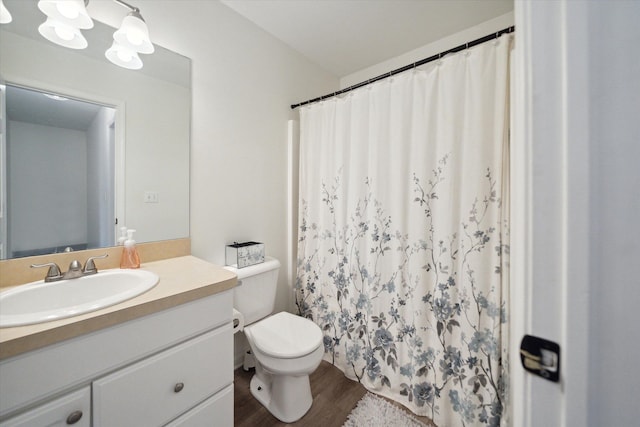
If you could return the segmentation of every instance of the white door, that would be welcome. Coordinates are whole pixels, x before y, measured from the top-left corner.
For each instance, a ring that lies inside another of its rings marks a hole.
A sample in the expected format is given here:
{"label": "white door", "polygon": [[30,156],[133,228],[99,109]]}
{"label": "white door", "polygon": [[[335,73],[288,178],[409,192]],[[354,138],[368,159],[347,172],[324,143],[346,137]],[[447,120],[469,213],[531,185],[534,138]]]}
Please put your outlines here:
{"label": "white door", "polygon": [[[515,132],[512,145],[513,154],[512,263],[513,274],[512,347],[513,425],[526,427],[547,426],[638,426],[640,411],[637,398],[640,388],[640,372],[634,363],[640,347],[640,331],[634,318],[640,301],[640,126],[640,30],[640,1],[515,0],[516,50],[515,59],[516,85],[514,96]],[[525,333],[556,341],[561,347],[561,376],[558,384],[524,372],[520,364],[517,345]]]}

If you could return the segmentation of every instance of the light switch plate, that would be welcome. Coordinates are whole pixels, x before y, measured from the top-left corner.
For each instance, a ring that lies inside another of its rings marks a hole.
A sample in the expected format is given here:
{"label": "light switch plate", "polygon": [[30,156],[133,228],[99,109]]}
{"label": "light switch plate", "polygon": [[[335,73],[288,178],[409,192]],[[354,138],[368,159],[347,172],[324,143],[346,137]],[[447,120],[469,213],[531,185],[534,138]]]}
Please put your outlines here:
{"label": "light switch plate", "polygon": [[144,203],[159,203],[159,194],[158,192],[146,191],[144,194],[143,199]]}

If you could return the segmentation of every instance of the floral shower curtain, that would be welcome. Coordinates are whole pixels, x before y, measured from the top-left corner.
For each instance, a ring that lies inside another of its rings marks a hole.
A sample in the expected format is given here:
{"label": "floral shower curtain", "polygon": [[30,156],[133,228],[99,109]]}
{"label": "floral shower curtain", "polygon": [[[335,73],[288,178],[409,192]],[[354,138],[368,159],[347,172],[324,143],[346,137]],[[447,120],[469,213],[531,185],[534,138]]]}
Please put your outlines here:
{"label": "floral shower curtain", "polygon": [[340,99],[336,98],[301,108],[300,191],[298,270],[295,288],[298,312],[316,322],[324,332],[325,359],[370,390],[398,401],[417,414],[429,417],[441,426],[506,425],[508,308],[508,137],[509,107],[508,103],[510,35],[500,38],[355,91]]}

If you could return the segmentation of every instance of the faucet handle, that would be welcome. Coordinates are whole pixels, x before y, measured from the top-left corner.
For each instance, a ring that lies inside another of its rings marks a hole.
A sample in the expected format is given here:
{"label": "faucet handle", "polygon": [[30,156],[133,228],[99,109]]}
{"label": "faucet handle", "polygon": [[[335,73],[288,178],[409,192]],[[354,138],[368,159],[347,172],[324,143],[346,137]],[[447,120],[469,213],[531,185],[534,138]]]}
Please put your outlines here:
{"label": "faucet handle", "polygon": [[58,265],[52,262],[51,263],[39,264],[32,264],[31,267],[32,268],[50,267],[44,280],[45,282],[49,282],[62,279],[63,276]]}
{"label": "faucet handle", "polygon": [[77,260],[73,260],[69,265],[68,272],[77,271],[81,270],[82,267],[79,261]]}
{"label": "faucet handle", "polygon": [[96,274],[98,271],[95,265],[94,260],[96,259],[100,259],[107,258],[109,254],[104,254],[100,256],[96,256],[88,258],[82,271],[84,275]]}

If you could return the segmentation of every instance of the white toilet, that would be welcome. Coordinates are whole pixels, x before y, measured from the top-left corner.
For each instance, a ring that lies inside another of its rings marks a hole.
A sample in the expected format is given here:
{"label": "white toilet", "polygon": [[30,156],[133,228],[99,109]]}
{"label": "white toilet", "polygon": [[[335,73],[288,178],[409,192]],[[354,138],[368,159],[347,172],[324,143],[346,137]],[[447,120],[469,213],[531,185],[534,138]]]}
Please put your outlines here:
{"label": "white toilet", "polygon": [[322,332],[318,326],[308,319],[285,312],[281,312],[271,315],[274,308],[278,274],[280,264],[278,260],[266,257],[265,262],[255,265],[238,269],[230,266],[224,267],[238,276],[238,284],[234,292],[234,308],[243,315],[245,323],[244,331],[254,357],[256,372],[251,381],[250,388],[253,396],[277,418],[286,423],[297,421],[308,411],[312,404],[309,376],[320,364],[324,352]]}

